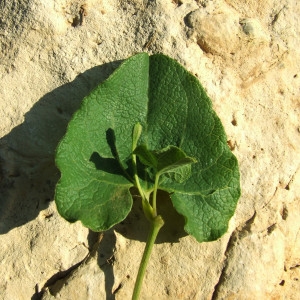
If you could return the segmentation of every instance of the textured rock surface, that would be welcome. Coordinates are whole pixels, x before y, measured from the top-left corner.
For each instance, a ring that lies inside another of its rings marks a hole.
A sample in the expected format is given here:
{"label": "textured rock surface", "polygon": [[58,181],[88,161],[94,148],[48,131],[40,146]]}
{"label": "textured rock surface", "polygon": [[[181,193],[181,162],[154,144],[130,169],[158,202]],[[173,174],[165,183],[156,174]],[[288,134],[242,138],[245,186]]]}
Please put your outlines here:
{"label": "textured rock surface", "polygon": [[0,250],[0,299],[130,299],[137,270],[147,234],[148,224],[142,219],[139,204],[136,199],[134,210],[124,222],[110,231],[100,235],[90,232],[79,223],[69,224],[58,215],[53,200],[54,188],[60,174],[54,165],[54,150],[73,112],[78,108],[83,97],[102,81],[119,65],[119,61],[141,51],[152,53],[162,52],[176,59],[197,76],[207,90],[227,132],[229,145],[239,160],[241,173],[242,195],[235,215],[231,221],[228,233],[216,242],[199,244],[192,238],[174,230],[172,226],[162,233],[154,250],[143,288],[142,299],[300,299],[300,169],[300,123],[299,119],[300,97],[300,26],[299,21],[300,7],[297,1],[252,1],[246,0],[200,1],[134,0],[130,1],[68,0],[41,1],[37,0],[1,1],[0,102],[0,240],[2,246]]}

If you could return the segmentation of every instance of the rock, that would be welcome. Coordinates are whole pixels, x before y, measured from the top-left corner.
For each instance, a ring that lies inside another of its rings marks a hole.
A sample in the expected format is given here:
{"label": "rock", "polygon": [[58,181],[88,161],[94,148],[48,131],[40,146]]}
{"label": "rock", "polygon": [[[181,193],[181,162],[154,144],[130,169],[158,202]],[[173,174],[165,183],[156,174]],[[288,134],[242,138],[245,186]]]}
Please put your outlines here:
{"label": "rock", "polygon": [[70,224],[60,217],[53,202],[55,185],[60,175],[54,164],[55,148],[65,131],[68,122],[84,97],[100,82],[107,78],[123,59],[142,51],[153,53],[162,52],[176,59],[199,78],[211,99],[228,135],[228,142],[239,161],[241,174],[242,196],[227,233],[215,242],[198,244],[192,237],[184,235],[182,228],[174,233],[172,225],[160,235],[153,251],[140,299],[300,299],[300,241],[299,237],[300,197],[300,163],[299,100],[300,96],[299,5],[294,1],[192,1],[141,1],[91,0],[83,1],[55,0],[50,3],[33,0],[15,1],[2,1],[0,5],[2,11],[0,64],[0,235],[1,242],[0,299],[130,299],[148,229],[148,222],[142,218],[140,203],[136,200],[133,212],[122,223],[100,236],[83,227],[79,222]]}
{"label": "rock", "polygon": [[244,33],[252,37],[252,38],[259,39],[267,41],[270,41],[270,37],[265,31],[262,27],[258,20],[251,18],[243,18],[245,19],[241,19],[239,23],[241,24],[242,28]]}
{"label": "rock", "polygon": [[235,52],[239,45],[239,22],[238,15],[224,5],[216,8],[209,12],[209,8],[205,9],[201,8],[194,11],[189,14],[186,19],[189,26],[194,30],[193,34],[196,39],[197,43],[204,52],[207,53],[222,55],[228,55]]}

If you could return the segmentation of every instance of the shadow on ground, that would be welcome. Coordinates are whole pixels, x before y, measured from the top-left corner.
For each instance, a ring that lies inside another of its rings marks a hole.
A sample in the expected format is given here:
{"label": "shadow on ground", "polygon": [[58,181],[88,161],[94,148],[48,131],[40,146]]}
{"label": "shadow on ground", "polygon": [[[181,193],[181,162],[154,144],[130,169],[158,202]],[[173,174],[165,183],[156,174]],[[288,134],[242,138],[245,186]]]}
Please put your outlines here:
{"label": "shadow on ground", "polygon": [[79,75],[71,82],[63,85],[48,93],[39,100],[25,116],[25,121],[20,125],[16,127],[8,134],[0,139],[0,234],[4,234],[14,228],[22,225],[36,218],[40,211],[48,207],[49,202],[53,200],[55,186],[60,176],[54,162],[54,154],[58,143],[65,133],[67,125],[74,112],[78,109],[83,98],[89,94],[98,84],[104,80],[120,65],[121,61],[114,62],[95,67]]}

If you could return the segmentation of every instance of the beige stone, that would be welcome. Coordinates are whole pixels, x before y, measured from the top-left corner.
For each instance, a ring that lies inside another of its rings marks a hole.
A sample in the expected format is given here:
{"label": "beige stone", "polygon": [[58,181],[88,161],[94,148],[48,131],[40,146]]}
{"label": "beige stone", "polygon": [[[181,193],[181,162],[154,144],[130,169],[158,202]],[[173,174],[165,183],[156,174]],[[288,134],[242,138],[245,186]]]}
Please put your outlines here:
{"label": "beige stone", "polygon": [[68,121],[84,97],[119,65],[119,61],[141,51],[152,53],[162,52],[176,59],[199,78],[212,100],[213,105],[225,128],[230,146],[240,163],[242,195],[227,233],[218,241],[200,244],[171,225],[164,228],[155,245],[140,299],[299,299],[300,295],[300,197],[300,155],[299,92],[300,80],[300,9],[297,1],[256,1],[252,0],[196,1],[137,0],[127,1],[110,0],[104,1],[89,0],[83,1],[57,0],[51,1],[22,0],[1,2],[0,55],[0,196],[0,299],[130,299],[149,225],[143,218],[137,198],[133,211],[124,222],[102,235],[90,232],[79,223],[70,224],[60,217],[53,201],[55,185],[60,175],[54,164],[54,150],[65,131]]}
{"label": "beige stone", "polygon": [[197,43],[204,52],[219,55],[229,55],[235,52],[239,45],[239,20],[238,15],[227,6],[225,5],[215,5],[215,3],[210,2],[206,9],[200,8],[190,13],[186,19],[187,25],[193,29],[193,35]]}

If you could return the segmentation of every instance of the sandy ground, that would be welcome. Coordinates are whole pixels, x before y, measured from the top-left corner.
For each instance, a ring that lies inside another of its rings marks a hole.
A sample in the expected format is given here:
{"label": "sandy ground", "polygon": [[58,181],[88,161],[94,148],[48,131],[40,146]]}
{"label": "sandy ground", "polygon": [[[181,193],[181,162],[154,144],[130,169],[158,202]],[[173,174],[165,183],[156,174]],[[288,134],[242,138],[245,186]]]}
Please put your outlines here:
{"label": "sandy ground", "polygon": [[96,234],[83,227],[80,223],[70,224],[60,217],[53,202],[55,185],[60,175],[54,164],[54,150],[65,132],[68,121],[82,100],[92,89],[109,76],[122,60],[138,52],[163,53],[176,59],[198,78],[213,101],[214,109],[220,117],[227,133],[229,145],[240,163],[242,195],[227,234],[215,242],[198,244],[192,237],[181,234],[175,239],[163,233],[155,246],[142,291],[141,299],[300,299],[300,293],[300,168],[300,126],[299,119],[300,97],[300,4],[294,0],[275,1],[235,0],[208,1],[176,0],[134,0],[130,1],[112,0],[55,0],[51,1],[29,0],[9,1],[1,1],[0,40],[1,44],[0,59],[0,242],[0,299],[130,299],[149,225],[141,218],[140,205],[136,200],[132,212],[125,221],[107,232]]}

